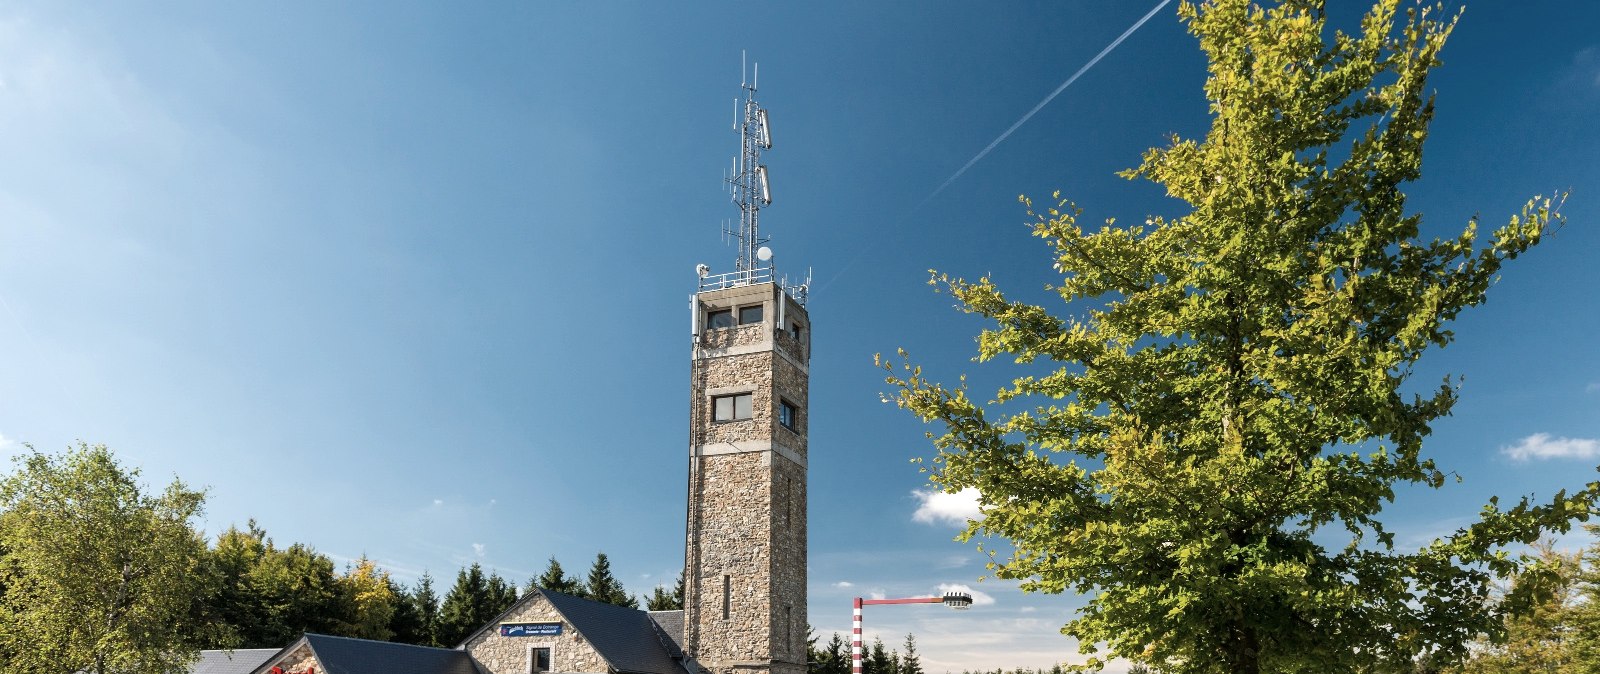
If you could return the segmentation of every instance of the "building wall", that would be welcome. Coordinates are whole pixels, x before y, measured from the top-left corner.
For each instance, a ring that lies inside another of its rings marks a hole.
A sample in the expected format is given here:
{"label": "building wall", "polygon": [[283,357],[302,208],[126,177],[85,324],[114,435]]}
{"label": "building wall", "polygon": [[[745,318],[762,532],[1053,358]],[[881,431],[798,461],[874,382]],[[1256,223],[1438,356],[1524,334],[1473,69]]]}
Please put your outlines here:
{"label": "building wall", "polygon": [[[808,409],[809,316],[773,284],[702,293],[696,300],[700,311],[763,304],[763,322],[716,330],[702,329],[694,350],[691,393],[691,453],[686,590],[686,648],[705,670],[720,674],[732,671],[798,674],[805,669],[806,472]],[[716,423],[712,417],[712,397],[747,391],[753,394],[751,419]],[[795,406],[799,413],[793,431],[779,424],[780,400]],[[800,325],[799,339],[791,335],[791,323]],[[780,325],[778,303],[785,303]]]}
{"label": "building wall", "polygon": [[562,634],[556,636],[514,637],[500,636],[498,623],[465,644],[470,655],[492,674],[526,674],[529,670],[529,649],[533,647],[551,647],[551,666],[553,672],[576,672],[601,673],[609,671],[606,662],[570,623],[566,623],[543,596],[536,595],[501,619],[502,623],[562,622]]}
{"label": "building wall", "polygon": [[307,671],[314,666],[316,672],[321,673],[326,671],[311,651],[309,644],[301,644],[300,646],[274,661],[270,661],[261,667],[261,671],[269,671],[274,666],[282,668],[286,672],[294,673]]}

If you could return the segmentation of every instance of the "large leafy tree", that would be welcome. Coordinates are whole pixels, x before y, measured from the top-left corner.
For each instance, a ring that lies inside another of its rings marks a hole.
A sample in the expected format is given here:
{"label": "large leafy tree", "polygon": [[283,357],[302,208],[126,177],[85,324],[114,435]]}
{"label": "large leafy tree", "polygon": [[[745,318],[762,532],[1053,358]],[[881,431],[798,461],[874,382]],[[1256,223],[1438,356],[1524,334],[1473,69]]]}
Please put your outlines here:
{"label": "large leafy tree", "polygon": [[17,458],[17,471],[0,482],[0,548],[6,552],[0,567],[5,592],[0,597],[0,653],[9,672],[110,672],[181,671],[198,655],[198,640],[228,640],[214,625],[198,622],[196,606],[207,593],[203,540],[189,521],[201,513],[204,495],[175,480],[158,494],[146,494],[138,480],[139,470],[122,468],[107,447],[82,444],[54,457],[33,450]]}
{"label": "large leafy tree", "polygon": [[1061,199],[1033,213],[1035,234],[1050,243],[1062,280],[1053,289],[1065,303],[1054,311],[1007,298],[990,279],[936,278],[966,310],[994,321],[979,337],[978,358],[1011,357],[1031,370],[986,404],[971,399],[965,386],[930,382],[916,366],[891,376],[901,406],[944,425],[931,475],[946,490],[977,488],[984,516],[964,533],[1006,539],[992,569],[1033,591],[1086,593],[1093,598],[1064,629],[1084,649],[1155,663],[1172,672],[1350,672],[1409,666],[1416,655],[1457,659],[1475,634],[1501,630],[1501,613],[1527,607],[1526,596],[1488,602],[1495,579],[1541,572],[1523,556],[1495,554],[1586,517],[1599,485],[1540,504],[1486,505],[1478,521],[1420,550],[1399,550],[1378,516],[1402,485],[1442,486],[1446,476],[1423,452],[1423,439],[1457,399],[1452,380],[1432,388],[1410,381],[1414,364],[1425,351],[1451,342],[1450,320],[1480,302],[1504,263],[1533,247],[1560,218],[1551,199],[1535,198],[1483,241],[1473,220],[1458,236],[1425,239],[1400,187],[1420,176],[1422,144],[1435,108],[1425,81],[1455,21],[1424,9],[1398,13],[1399,0],[1381,0],[1350,35],[1326,25],[1321,1],[1299,0],[1264,8],[1246,0],[1213,0],[1178,11],[1207,56],[1211,127],[1207,135],[1149,151],[1125,177],[1152,180],[1186,208],[1174,217],[1152,216],[1142,225],[1079,226],[1079,208]]}

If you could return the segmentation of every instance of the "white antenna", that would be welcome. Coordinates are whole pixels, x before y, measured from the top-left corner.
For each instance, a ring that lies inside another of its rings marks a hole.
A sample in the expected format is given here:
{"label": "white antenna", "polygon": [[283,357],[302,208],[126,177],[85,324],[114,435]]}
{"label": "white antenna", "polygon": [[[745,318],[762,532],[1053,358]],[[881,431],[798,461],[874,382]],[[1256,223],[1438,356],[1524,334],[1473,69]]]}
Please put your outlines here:
{"label": "white antenna", "polygon": [[804,306],[809,287],[809,273],[806,284],[792,285],[778,279],[773,268],[773,250],[766,245],[770,239],[762,235],[759,225],[761,209],[773,204],[768,167],[762,161],[762,154],[773,146],[768,112],[757,103],[756,98],[759,63],[749,63],[746,53],[741,50],[741,87],[744,92],[741,111],[741,101],[736,97],[734,129],[740,136],[740,148],[725,176],[731,192],[731,199],[740,209],[740,219],[736,228],[726,221],[723,226],[723,238],[736,240],[738,248],[734,272],[713,275],[707,270],[698,270],[701,290],[745,285],[755,283],[779,282],[791,298]]}
{"label": "white antenna", "polygon": [[[740,135],[740,151],[731,181],[733,188],[733,201],[740,207],[741,215],[737,236],[739,248],[735,268],[738,272],[754,272],[759,269],[770,269],[770,265],[758,257],[758,252],[768,241],[759,231],[759,210],[772,202],[767,168],[762,162],[762,153],[770,147],[770,135],[766,126],[766,112],[755,100],[759,63],[749,64],[750,79],[741,85],[745,92],[742,111],[737,128]],[[747,64],[742,52],[742,72]]]}

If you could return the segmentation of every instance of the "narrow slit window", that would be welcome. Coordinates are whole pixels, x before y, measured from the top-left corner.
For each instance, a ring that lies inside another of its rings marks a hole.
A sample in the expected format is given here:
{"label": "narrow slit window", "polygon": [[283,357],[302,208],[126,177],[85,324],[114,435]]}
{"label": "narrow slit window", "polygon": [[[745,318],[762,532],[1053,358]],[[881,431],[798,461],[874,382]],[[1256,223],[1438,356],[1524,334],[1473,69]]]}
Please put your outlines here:
{"label": "narrow slit window", "polygon": [[798,432],[798,410],[796,406],[786,401],[780,400],[779,419],[781,425],[790,430]]}
{"label": "narrow slit window", "polygon": [[724,620],[729,619],[731,610],[731,576],[725,574],[722,578],[723,584],[722,601],[722,617]]}

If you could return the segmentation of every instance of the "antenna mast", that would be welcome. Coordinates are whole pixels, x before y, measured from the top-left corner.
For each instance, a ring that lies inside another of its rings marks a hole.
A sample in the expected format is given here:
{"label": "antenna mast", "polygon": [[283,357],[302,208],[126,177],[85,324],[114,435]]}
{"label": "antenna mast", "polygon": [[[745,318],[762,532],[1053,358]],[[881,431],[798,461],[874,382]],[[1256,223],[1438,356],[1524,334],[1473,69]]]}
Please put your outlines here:
{"label": "antenna mast", "polygon": [[762,268],[770,268],[769,260],[760,259],[759,251],[770,239],[762,237],[759,228],[759,213],[762,208],[771,204],[771,194],[767,168],[762,162],[762,153],[771,147],[771,136],[767,121],[767,112],[755,100],[759,68],[758,64],[747,81],[742,63],[741,81],[744,97],[742,107],[736,102],[735,130],[740,134],[740,149],[734,163],[734,170],[730,182],[732,186],[732,200],[740,208],[740,221],[737,233],[738,248],[735,269],[740,272],[753,272]]}
{"label": "antenna mast", "polygon": [[787,277],[778,280],[774,270],[772,250],[765,245],[771,240],[760,233],[759,216],[761,209],[772,204],[771,188],[767,168],[762,161],[762,154],[773,146],[768,112],[756,101],[758,66],[746,70],[742,54],[741,83],[743,102],[735,97],[733,130],[741,136],[739,150],[725,176],[732,202],[740,209],[740,220],[736,232],[726,221],[723,228],[724,236],[736,239],[738,248],[734,271],[715,274],[704,264],[696,267],[701,291],[769,282],[777,282],[788,295],[802,306],[806,303],[811,279],[809,270],[803,282],[790,283]]}

